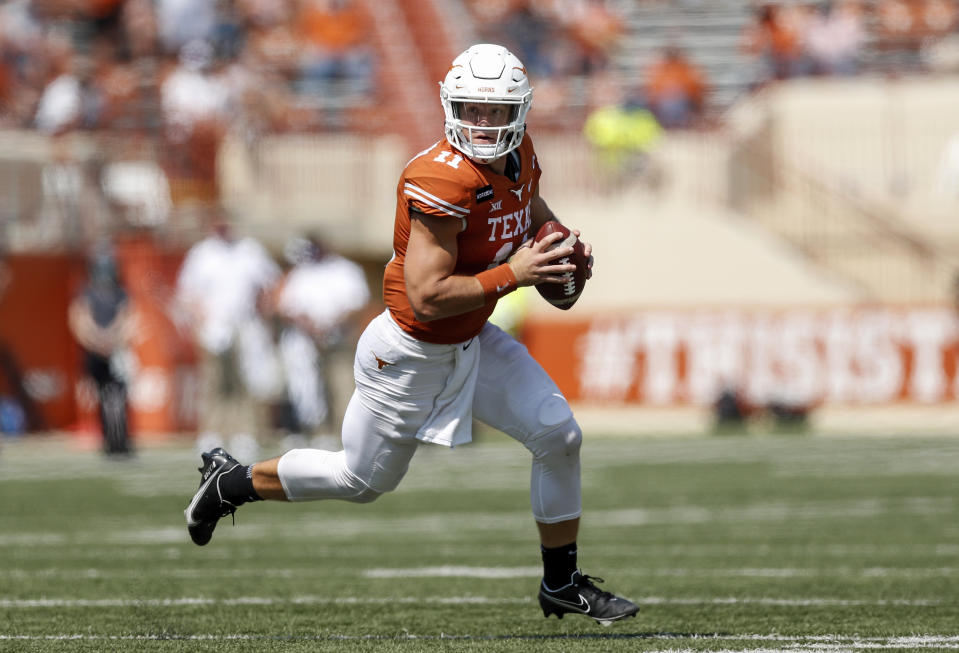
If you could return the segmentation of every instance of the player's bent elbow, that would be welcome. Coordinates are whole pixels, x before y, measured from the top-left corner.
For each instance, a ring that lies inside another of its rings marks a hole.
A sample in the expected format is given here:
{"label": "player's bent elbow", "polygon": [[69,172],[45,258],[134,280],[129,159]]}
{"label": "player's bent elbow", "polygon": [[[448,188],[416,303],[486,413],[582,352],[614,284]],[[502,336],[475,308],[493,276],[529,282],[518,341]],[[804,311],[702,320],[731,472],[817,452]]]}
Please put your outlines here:
{"label": "player's bent elbow", "polygon": [[423,323],[433,321],[443,316],[440,314],[430,306],[426,306],[418,307],[411,304],[412,309],[416,320]]}
{"label": "player's bent elbow", "polygon": [[422,322],[428,322],[443,317],[438,304],[435,300],[435,298],[421,294],[409,293],[408,296],[410,306],[417,321]]}

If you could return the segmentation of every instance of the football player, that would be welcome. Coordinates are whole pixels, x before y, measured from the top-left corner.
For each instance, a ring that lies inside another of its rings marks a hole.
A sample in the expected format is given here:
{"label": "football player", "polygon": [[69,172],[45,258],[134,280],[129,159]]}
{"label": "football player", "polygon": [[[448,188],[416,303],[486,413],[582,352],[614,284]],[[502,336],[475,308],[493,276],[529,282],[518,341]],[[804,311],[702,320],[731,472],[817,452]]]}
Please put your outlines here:
{"label": "football player", "polygon": [[[242,503],[264,499],[295,501],[327,499],[368,502],[398,486],[420,442],[457,446],[470,441],[473,417],[502,431],[524,445],[532,454],[531,505],[540,536],[544,575],[537,594],[545,616],[581,613],[605,625],[636,614],[638,606],[595,585],[602,580],[582,573],[578,568],[576,542],[581,511],[580,460],[581,430],[557,385],[519,342],[488,321],[498,299],[524,285],[563,283],[575,266],[557,261],[572,254],[572,246],[546,250],[561,237],[557,232],[535,243],[532,237],[543,223],[557,219],[539,193],[540,166],[525,124],[533,94],[523,63],[499,45],[479,44],[457,56],[439,89],[445,116],[445,138],[419,153],[407,164],[398,182],[392,257],[385,271],[383,295],[387,310],[369,323],[358,343],[354,367],[356,389],[346,410],[342,430],[343,450],[294,449],[275,459],[243,466],[221,448],[202,454],[201,485],[185,511],[190,536],[198,546],[208,543],[219,518],[233,513]],[[590,245],[583,243],[591,265]]]}

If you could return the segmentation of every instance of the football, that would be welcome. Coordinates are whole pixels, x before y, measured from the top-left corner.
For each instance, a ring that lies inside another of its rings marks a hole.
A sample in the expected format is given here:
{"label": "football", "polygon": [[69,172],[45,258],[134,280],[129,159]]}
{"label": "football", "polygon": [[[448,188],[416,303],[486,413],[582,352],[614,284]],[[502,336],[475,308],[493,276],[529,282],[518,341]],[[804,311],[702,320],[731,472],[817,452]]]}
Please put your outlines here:
{"label": "football", "polygon": [[588,262],[583,244],[579,240],[568,228],[555,221],[548,221],[540,228],[534,239],[536,243],[555,231],[561,233],[563,237],[549,247],[547,251],[563,246],[573,246],[574,250],[571,256],[558,259],[553,262],[572,262],[577,268],[566,275],[567,280],[564,284],[540,283],[535,286],[540,295],[553,305],[563,310],[567,310],[572,307],[582,293],[586,280]]}

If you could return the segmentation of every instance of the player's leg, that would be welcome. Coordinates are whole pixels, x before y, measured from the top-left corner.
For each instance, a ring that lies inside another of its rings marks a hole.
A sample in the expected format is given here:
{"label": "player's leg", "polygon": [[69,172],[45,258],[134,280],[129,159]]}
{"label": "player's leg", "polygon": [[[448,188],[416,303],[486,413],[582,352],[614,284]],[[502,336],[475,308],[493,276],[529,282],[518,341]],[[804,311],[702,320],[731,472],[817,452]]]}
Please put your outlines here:
{"label": "player's leg", "polygon": [[344,449],[336,452],[313,449],[294,449],[277,458],[244,466],[221,448],[203,454],[204,466],[200,469],[203,479],[199,489],[185,512],[191,537],[200,546],[209,541],[219,518],[232,513],[243,503],[265,499],[291,501],[337,499],[361,503],[371,502],[383,493],[395,489],[406,472],[417,445],[416,440],[395,440],[379,435],[374,414],[353,394],[344,418],[343,433]]}
{"label": "player's leg", "polygon": [[[185,513],[191,536],[196,543],[202,545],[209,541],[217,520],[245,502],[265,498],[296,501],[300,500],[339,499],[360,502],[371,501],[384,492],[394,490],[406,471],[417,446],[416,436],[419,427],[432,411],[436,396],[444,389],[447,375],[445,361],[429,355],[433,350],[405,336],[384,312],[368,324],[358,344],[354,365],[354,375],[357,387],[344,415],[342,439],[344,450],[335,452],[312,449],[295,449],[274,460],[243,466],[220,448],[203,454],[202,483]],[[379,361],[377,354],[387,358]]]}
{"label": "player's leg", "polygon": [[475,417],[522,443],[532,454],[530,497],[533,515],[548,544],[567,544],[576,539],[578,518],[581,512],[580,463],[579,453],[582,434],[567,402],[553,381],[520,343],[494,325],[487,325],[480,336],[481,356],[473,407]]}
{"label": "player's leg", "polygon": [[342,437],[344,449],[336,452],[313,449],[294,449],[266,465],[259,463],[253,466],[253,481],[255,490],[264,498],[274,498],[291,501],[337,499],[361,503],[371,502],[384,493],[395,489],[407,471],[418,444],[416,440],[393,439],[380,435],[374,415],[354,393],[347,407],[343,422]]}
{"label": "player's leg", "polygon": [[576,541],[581,511],[580,452],[582,433],[567,402],[554,382],[521,344],[497,327],[488,324],[480,335],[481,359],[474,403],[474,417],[522,442],[532,455],[530,500],[541,539],[544,576],[539,595],[544,614],[583,613],[606,625],[616,620],[635,615],[639,608],[629,601],[599,589],[578,569]]}
{"label": "player's leg", "polygon": [[100,393],[101,401],[101,411],[107,443],[107,454],[126,454],[130,452],[128,432],[126,391],[124,383],[115,377],[103,386]]}
{"label": "player's leg", "polygon": [[126,430],[125,411],[125,398],[122,381],[117,378],[112,371],[109,357],[87,352],[85,356],[86,371],[96,385],[97,390],[99,415],[104,452],[109,455],[127,452],[125,428]]}

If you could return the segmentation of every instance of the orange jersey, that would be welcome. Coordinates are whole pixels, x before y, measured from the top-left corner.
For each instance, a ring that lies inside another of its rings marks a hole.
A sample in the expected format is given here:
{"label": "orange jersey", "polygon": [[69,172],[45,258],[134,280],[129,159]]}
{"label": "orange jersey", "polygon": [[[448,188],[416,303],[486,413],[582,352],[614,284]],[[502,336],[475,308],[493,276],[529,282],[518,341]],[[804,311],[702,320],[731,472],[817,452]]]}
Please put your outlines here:
{"label": "orange jersey", "polygon": [[506,155],[513,159],[507,166],[506,175],[497,175],[488,166],[475,163],[454,148],[444,139],[418,154],[408,163],[399,180],[393,244],[394,254],[385,271],[383,298],[393,317],[403,330],[420,340],[433,343],[448,344],[466,341],[478,334],[495,307],[495,300],[470,312],[428,322],[420,322],[415,318],[407,296],[404,272],[405,259],[411,226],[410,208],[431,216],[460,221],[463,227],[457,238],[458,254],[453,273],[457,275],[474,275],[504,263],[518,246],[531,237],[531,200],[538,187],[541,171],[530,137],[526,135],[519,148]]}

